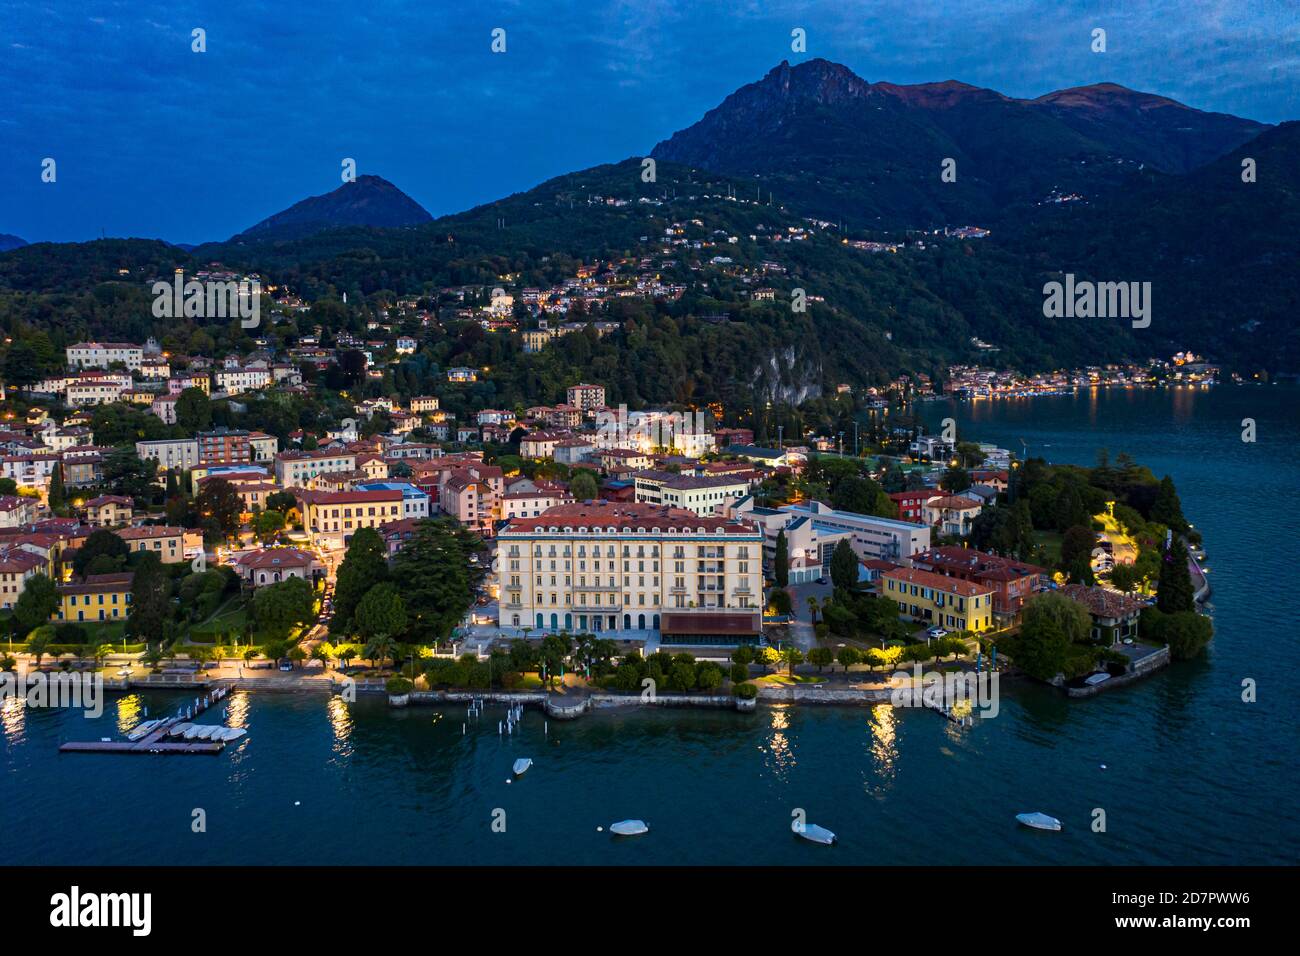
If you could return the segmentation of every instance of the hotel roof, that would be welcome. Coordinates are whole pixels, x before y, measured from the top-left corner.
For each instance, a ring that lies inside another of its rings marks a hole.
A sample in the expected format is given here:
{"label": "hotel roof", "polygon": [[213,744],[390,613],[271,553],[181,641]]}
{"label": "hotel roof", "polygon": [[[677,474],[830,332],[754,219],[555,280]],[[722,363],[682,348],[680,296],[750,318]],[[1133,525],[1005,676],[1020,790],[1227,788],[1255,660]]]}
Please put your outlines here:
{"label": "hotel roof", "polygon": [[644,503],[599,500],[554,506],[540,516],[512,518],[500,533],[504,534],[543,531],[552,528],[586,528],[590,531],[669,531],[691,533],[719,533],[757,535],[756,531],[748,525],[713,516],[699,516],[688,510]]}

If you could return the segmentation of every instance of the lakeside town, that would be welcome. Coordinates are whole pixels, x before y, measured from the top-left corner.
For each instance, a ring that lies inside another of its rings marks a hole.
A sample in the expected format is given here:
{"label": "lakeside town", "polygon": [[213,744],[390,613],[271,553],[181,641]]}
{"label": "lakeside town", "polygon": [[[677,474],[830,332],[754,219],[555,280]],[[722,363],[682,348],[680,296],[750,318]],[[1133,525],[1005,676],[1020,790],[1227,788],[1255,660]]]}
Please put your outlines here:
{"label": "lakeside town", "polygon": [[[550,688],[582,698],[593,691],[637,692],[646,677],[666,691],[756,699],[841,687],[878,700],[891,672],[908,663],[940,671],[1008,669],[1082,695],[1198,653],[1211,636],[1199,536],[1184,516],[1171,478],[1158,478],[1122,452],[1088,469],[1058,466],[955,434],[930,434],[904,411],[910,402],[943,395],[973,398],[1111,385],[1210,384],[1217,370],[1190,353],[1144,366],[1027,377],[956,365],[937,392],[925,375],[903,376],[886,388],[836,391],[862,411],[846,454],[846,433],[791,436],[721,423],[715,408],[612,408],[601,382],[565,382],[562,403],[482,408],[462,390],[491,377],[491,367],[446,367],[436,394],[401,394],[388,367],[421,347],[412,323],[379,318],[364,339],[343,333],[328,347],[319,331],[280,351],[269,337],[253,351],[217,359],[164,351],[158,343],[78,342],[65,347],[66,372],[6,390],[0,444],[0,611],[9,637],[4,669],[99,671],[119,685],[194,686],[218,679],[268,687],[361,681],[403,699],[409,690]],[[568,330],[599,337],[615,329],[607,322],[545,324],[554,293],[522,290],[539,351]],[[488,331],[506,331],[517,311],[513,297],[498,289],[466,311]],[[330,402],[332,419],[290,424],[273,412],[284,402],[315,393]],[[426,324],[418,300],[400,300],[393,308]],[[365,382],[383,382],[382,394],[349,398]],[[289,293],[274,289],[278,308],[300,307]],[[601,271],[578,271],[601,294]]]}

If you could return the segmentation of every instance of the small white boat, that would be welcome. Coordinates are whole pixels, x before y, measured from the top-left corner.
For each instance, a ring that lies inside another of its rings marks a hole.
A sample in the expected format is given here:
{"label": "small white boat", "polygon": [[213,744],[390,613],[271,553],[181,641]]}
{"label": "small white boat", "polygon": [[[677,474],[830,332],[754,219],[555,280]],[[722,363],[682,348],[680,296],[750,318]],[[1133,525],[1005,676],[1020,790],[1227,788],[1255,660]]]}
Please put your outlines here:
{"label": "small white boat", "polygon": [[1106,672],[1099,672],[1091,675],[1085,679],[1084,683],[1093,686],[1103,683],[1110,679],[1111,675]]}
{"label": "small white boat", "polygon": [[184,737],[185,740],[193,740],[198,739],[199,735],[205,730],[204,725],[193,725],[185,732]]}
{"label": "small white boat", "polygon": [[161,719],[155,719],[142,722],[132,729],[127,735],[127,739],[133,741],[140,740],[164,721]]}
{"label": "small white boat", "polygon": [[169,730],[169,735],[175,737],[182,737],[190,729],[195,725],[183,722],[175,725]]}
{"label": "small white boat", "polygon": [[515,776],[520,776],[531,768],[533,761],[529,758],[520,758],[515,761],[512,768]]}
{"label": "small white boat", "polygon": [[805,823],[795,820],[792,824],[792,832],[811,842],[823,845],[833,845],[836,841],[836,834],[818,825]]}
{"label": "small white boat", "polygon": [[610,828],[611,833],[621,836],[634,836],[643,834],[648,832],[649,828],[643,821],[633,819],[618,822],[611,824]]}
{"label": "small white boat", "polygon": [[1030,828],[1055,832],[1062,830],[1062,824],[1058,819],[1040,812],[1017,813],[1016,820],[1021,824]]}
{"label": "small white boat", "polygon": [[246,729],[240,728],[225,728],[224,730],[222,739],[227,741],[237,739],[243,736],[247,733]]}

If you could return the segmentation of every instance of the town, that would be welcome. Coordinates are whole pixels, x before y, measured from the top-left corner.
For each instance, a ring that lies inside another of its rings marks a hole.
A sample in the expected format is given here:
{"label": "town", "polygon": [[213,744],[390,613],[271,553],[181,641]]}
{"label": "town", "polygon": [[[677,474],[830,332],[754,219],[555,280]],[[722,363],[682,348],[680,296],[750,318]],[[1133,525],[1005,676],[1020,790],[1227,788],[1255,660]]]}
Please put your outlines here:
{"label": "town", "polygon": [[[251,352],[216,359],[164,351],[157,342],[77,342],[66,347],[66,371],[7,390],[1,443],[0,570],[8,668],[102,668],[120,677],[202,680],[209,670],[255,680],[259,670],[333,680],[337,670],[426,687],[478,680],[473,662],[494,660],[500,681],[576,670],[595,685],[635,687],[617,669],[654,659],[660,677],[689,660],[694,678],[678,673],[669,687],[712,689],[725,682],[745,698],[768,686],[823,682],[827,664],[846,682],[905,661],[959,660],[978,670],[1000,659],[1031,676],[1084,690],[1197,652],[1209,638],[1208,621],[1192,613],[1208,594],[1197,534],[1183,516],[1175,490],[1123,454],[1092,469],[1062,468],[962,436],[927,434],[907,405],[940,394],[926,375],[902,376],[886,388],[838,389],[835,397],[860,409],[847,454],[845,433],[790,435],[721,422],[716,408],[612,408],[604,383],[572,381],[558,403],[499,409],[463,400],[461,389],[491,380],[491,367],[448,367],[433,394],[400,394],[388,366],[417,351],[432,316],[418,300],[403,299],[369,325],[366,339],[343,333],[327,348],[320,330],[281,350],[267,337]],[[614,278],[598,267],[583,267],[560,290],[456,290],[452,312],[494,334],[527,317],[523,348],[540,352],[559,336],[616,334],[618,322],[547,322],[552,309],[573,317],[584,295],[610,295]],[[1167,364],[1028,378],[963,366],[950,368],[941,393],[970,398],[1102,385],[1206,384],[1215,372],[1196,356],[1180,354]],[[275,410],[313,392],[331,402],[330,418],[288,422]],[[382,394],[351,401],[348,388],[379,380]],[[287,290],[271,288],[278,311],[304,308]],[[232,282],[240,276],[213,270],[198,279]]]}

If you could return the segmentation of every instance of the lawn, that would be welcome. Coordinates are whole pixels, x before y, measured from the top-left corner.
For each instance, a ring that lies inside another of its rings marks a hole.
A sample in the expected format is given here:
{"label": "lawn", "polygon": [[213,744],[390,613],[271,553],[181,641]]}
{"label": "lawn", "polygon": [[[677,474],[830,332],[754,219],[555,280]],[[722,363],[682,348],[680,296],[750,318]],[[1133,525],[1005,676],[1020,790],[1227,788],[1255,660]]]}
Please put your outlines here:
{"label": "lawn", "polygon": [[752,683],[774,686],[790,686],[796,684],[816,684],[824,681],[826,676],[804,675],[791,675],[784,673],[772,674],[753,679]]}

